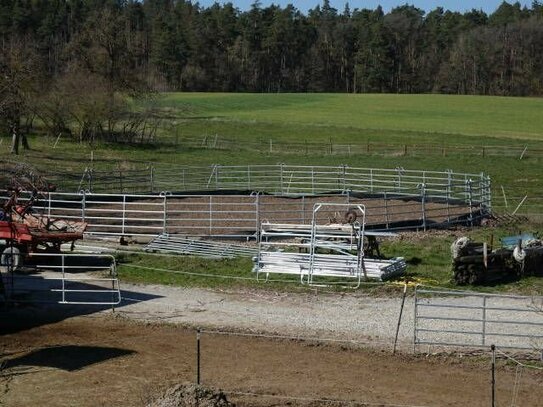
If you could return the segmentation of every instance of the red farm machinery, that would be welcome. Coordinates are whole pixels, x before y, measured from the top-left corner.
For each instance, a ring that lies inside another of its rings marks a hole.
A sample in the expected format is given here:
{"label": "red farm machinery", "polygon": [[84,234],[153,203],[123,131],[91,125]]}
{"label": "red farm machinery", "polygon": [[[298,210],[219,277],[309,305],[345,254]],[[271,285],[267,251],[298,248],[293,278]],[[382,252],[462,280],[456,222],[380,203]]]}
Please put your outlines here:
{"label": "red farm machinery", "polygon": [[17,171],[0,174],[0,188],[5,201],[0,203],[0,272],[0,296],[8,302],[40,302],[70,304],[114,305],[120,303],[120,291],[116,274],[116,259],[110,255],[91,255],[83,253],[73,253],[75,242],[83,237],[87,224],[76,220],[56,219],[43,213],[38,202],[45,199],[56,188],[19,165]]}

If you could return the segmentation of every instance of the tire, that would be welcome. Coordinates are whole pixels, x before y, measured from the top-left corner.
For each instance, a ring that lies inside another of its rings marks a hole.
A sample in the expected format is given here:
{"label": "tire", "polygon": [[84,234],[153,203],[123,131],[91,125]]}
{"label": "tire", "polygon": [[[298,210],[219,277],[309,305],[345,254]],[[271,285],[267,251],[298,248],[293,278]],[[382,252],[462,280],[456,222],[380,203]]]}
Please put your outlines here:
{"label": "tire", "polygon": [[0,265],[6,267],[10,267],[10,265],[14,269],[18,268],[22,261],[22,257],[19,248],[7,246],[3,251],[0,257]]}

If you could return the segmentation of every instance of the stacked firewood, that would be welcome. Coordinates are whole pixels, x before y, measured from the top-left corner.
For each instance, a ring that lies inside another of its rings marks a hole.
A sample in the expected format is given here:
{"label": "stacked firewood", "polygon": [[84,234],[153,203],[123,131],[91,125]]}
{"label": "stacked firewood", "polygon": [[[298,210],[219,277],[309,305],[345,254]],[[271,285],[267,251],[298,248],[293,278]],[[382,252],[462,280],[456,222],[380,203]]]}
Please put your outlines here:
{"label": "stacked firewood", "polygon": [[453,262],[454,282],[459,285],[492,284],[518,280],[524,276],[543,276],[543,244],[539,241],[526,245],[519,245],[518,249],[502,248],[494,250],[484,243],[473,242],[466,238],[460,238],[451,247]]}

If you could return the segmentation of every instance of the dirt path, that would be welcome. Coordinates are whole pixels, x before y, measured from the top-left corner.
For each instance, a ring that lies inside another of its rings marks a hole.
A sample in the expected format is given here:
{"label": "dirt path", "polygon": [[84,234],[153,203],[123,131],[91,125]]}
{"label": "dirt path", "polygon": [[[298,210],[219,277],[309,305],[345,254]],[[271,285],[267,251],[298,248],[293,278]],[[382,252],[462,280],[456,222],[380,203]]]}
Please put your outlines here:
{"label": "dirt path", "polygon": [[[337,339],[360,341],[366,343],[371,342],[372,346],[392,348],[401,302],[401,298],[378,298],[359,292],[331,293],[322,290],[306,293],[291,293],[262,290],[224,291],[204,289],[160,286],[150,286],[123,284],[124,306],[116,310],[120,314],[132,319],[156,322],[164,321],[197,327],[270,333],[274,334]],[[413,310],[411,301],[407,301],[400,332],[400,344],[407,350],[412,343],[412,326]]]}
{"label": "dirt path", "polygon": [[[106,315],[91,315],[63,319],[68,315],[58,315],[58,322],[46,319],[41,313],[26,310],[1,314],[6,334],[0,336],[0,344],[4,358],[0,390],[0,399],[5,406],[140,406],[161,388],[178,382],[195,380],[195,331],[171,325],[145,324]],[[305,343],[283,340],[202,334],[202,379],[204,384],[224,388],[232,400],[243,406],[287,405],[286,399],[242,397],[231,392],[247,392],[311,398],[327,398],[375,403],[426,406],[488,406],[490,392],[488,358],[462,362],[442,357],[393,356],[388,352],[363,349],[349,349],[335,345],[317,346]],[[538,406],[543,395],[543,375],[524,371],[517,405]],[[511,400],[514,371],[498,370],[498,405]],[[289,405],[320,405],[298,401]]]}

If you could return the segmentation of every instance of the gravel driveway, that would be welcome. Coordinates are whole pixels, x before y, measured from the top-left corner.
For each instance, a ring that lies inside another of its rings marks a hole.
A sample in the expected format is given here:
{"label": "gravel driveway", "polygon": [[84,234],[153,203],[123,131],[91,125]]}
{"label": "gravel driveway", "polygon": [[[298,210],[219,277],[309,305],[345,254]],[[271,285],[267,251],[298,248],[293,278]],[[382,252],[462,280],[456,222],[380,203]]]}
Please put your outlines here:
{"label": "gravel driveway", "polygon": [[[360,292],[332,293],[326,292],[304,293],[279,293],[263,290],[222,291],[205,289],[123,284],[123,306],[118,309],[119,313],[130,318],[154,321],[163,321],[208,329],[238,331],[300,337],[350,341],[382,348],[392,348],[401,307],[401,297],[375,297]],[[534,349],[543,349],[543,312],[535,312],[532,299],[501,296],[483,298],[476,294],[467,297],[452,295],[418,299],[418,340],[423,342],[460,343],[486,347],[492,344],[503,347],[516,347]],[[412,350],[414,330],[414,296],[408,296],[405,303],[398,339],[399,349]],[[487,307],[485,312],[480,308],[484,301]],[[484,329],[485,333],[484,343],[481,333]],[[486,319],[483,327],[482,318]],[[465,332],[460,334],[451,331]]]}
{"label": "gravel driveway", "polygon": [[[210,329],[237,330],[291,336],[326,338],[338,340],[359,341],[365,343],[371,342],[377,346],[393,346],[394,337],[399,315],[401,302],[401,298],[378,298],[357,293],[317,293],[313,294],[285,293],[276,293],[262,290],[254,291],[221,291],[193,288],[184,288],[161,286],[150,286],[123,284],[123,306],[118,309],[119,314],[132,318],[154,321],[165,321]],[[408,346],[412,342],[413,328],[413,301],[408,299],[404,310],[399,339],[403,346]]]}

